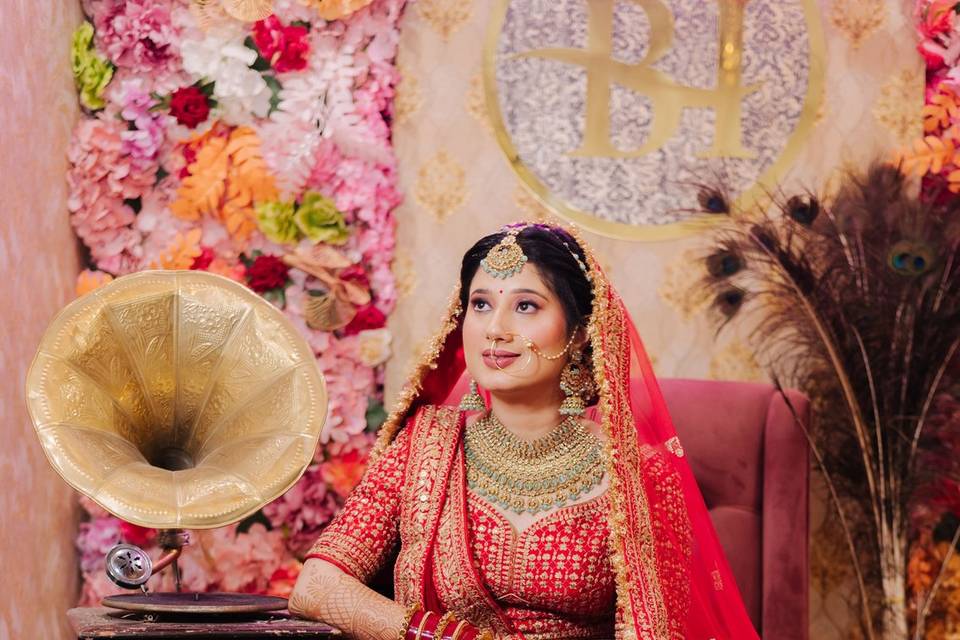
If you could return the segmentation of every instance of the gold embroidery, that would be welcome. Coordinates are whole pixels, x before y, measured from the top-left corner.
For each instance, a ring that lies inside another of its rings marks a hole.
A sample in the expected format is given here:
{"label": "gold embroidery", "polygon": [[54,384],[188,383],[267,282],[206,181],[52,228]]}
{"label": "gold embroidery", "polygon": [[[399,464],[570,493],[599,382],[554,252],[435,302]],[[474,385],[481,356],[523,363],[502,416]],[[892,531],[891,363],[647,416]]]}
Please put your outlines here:
{"label": "gold embroidery", "polygon": [[665,442],[666,449],[678,457],[684,457],[685,453],[683,448],[680,442],[679,437],[675,436]]}
{"label": "gold embroidery", "polygon": [[466,202],[467,194],[465,171],[461,165],[441,149],[419,167],[417,180],[414,186],[414,197],[421,206],[438,220],[442,221]]}
{"label": "gold embroidery", "polygon": [[466,483],[462,447],[458,446],[448,485],[448,499],[441,521],[434,558],[437,591],[443,595],[446,604],[465,619],[478,626],[493,628],[502,633],[510,632],[502,624],[488,593],[480,583],[473,566],[473,556],[468,546],[469,534],[464,528],[468,521],[465,509],[466,500],[465,487]]}
{"label": "gold embroidery", "polygon": [[456,329],[461,311],[459,285],[456,285],[448,298],[446,310],[439,329],[430,341],[428,347],[422,355],[407,378],[408,382],[400,393],[393,409],[378,433],[378,439],[371,453],[371,464],[385,451],[399,429],[401,422],[406,418],[411,407],[421,390],[424,377],[437,367],[436,362],[449,334]]}
{"label": "gold embroidery", "polygon": [[401,546],[394,572],[395,592],[398,603],[409,605],[420,600],[425,584],[428,551],[433,534],[437,527],[447,483],[447,477],[459,437],[460,414],[451,407],[426,406],[420,414],[411,434],[410,455],[402,491],[400,532]]}
{"label": "gold embroidery", "polygon": [[428,24],[446,41],[452,33],[458,29],[470,18],[472,11],[472,0],[419,0],[415,5],[417,11]]}
{"label": "gold embroidery", "polygon": [[721,572],[718,570],[714,570],[711,574],[713,581],[713,586],[716,591],[722,591],[724,587]]}

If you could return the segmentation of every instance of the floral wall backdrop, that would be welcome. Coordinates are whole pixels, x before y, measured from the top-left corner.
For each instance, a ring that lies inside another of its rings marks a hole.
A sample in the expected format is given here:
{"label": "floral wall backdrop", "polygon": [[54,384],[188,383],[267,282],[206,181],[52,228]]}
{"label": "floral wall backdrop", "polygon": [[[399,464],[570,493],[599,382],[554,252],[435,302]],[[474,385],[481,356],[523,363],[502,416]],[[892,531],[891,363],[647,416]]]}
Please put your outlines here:
{"label": "floral wall backdrop", "polygon": [[[328,385],[330,410],[313,465],[288,493],[238,525],[194,533],[180,563],[185,589],[288,594],[299,572],[301,557],[362,475],[373,432],[383,419],[382,382],[391,339],[384,322],[395,306],[396,292],[391,266],[395,242],[393,210],[400,200],[390,130],[398,72],[394,65],[403,0],[277,0],[273,3],[195,2],[188,0],[87,0],[82,5],[86,19],[73,35],[71,49],[78,96],[85,113],[69,141],[69,218],[85,249],[86,267],[77,280],[78,295],[125,274],[144,269],[193,269],[211,271],[245,284],[282,310],[313,347]],[[84,516],[76,543],[81,557],[82,604],[93,604],[117,590],[103,572],[103,554],[119,539],[153,549],[156,532],[124,523],[82,498]],[[169,576],[152,578],[150,588],[171,588]]]}
{"label": "floral wall backdrop", "polygon": [[[76,531],[78,515],[75,494],[48,465],[27,415],[23,382],[44,328],[56,312],[73,297],[74,280],[81,267],[76,238],[70,229],[67,211],[68,188],[63,178],[67,168],[65,153],[73,125],[80,115],[68,57],[70,35],[82,19],[79,6],[58,0],[4,1],[0,3],[0,53],[10,63],[0,66],[0,148],[7,151],[0,155],[0,268],[6,276],[0,282],[0,294],[6,302],[0,316],[0,361],[3,365],[4,383],[0,389],[0,476],[5,480],[0,496],[0,510],[4,515],[4,541],[0,551],[0,563],[7,578],[0,582],[0,640],[27,638],[69,638],[69,628],[63,612],[75,604],[79,578],[71,532]],[[36,532],[64,532],[59,535],[40,535]]]}

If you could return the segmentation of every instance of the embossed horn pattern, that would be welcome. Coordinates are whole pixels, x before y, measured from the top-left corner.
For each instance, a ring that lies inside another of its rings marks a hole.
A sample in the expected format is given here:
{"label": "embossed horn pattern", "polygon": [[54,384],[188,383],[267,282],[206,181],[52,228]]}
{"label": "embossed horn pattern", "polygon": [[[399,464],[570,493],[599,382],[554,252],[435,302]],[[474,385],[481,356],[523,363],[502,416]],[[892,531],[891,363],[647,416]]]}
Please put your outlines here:
{"label": "embossed horn pattern", "polygon": [[245,287],[218,275],[195,271],[147,271],[125,276],[71,303],[59,313],[45,333],[25,382],[28,409],[49,462],[68,483],[121,519],[143,526],[159,528],[213,528],[240,520],[292,487],[311,461],[327,412],[327,391],[313,354],[305,340],[277,309]]}

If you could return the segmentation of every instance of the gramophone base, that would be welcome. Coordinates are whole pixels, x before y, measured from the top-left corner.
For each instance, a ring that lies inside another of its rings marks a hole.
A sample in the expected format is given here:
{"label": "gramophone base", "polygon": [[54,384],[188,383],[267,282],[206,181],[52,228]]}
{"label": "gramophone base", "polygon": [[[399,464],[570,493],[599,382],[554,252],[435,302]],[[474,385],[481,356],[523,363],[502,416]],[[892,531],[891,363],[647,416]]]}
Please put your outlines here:
{"label": "gramophone base", "polygon": [[103,606],[130,611],[159,614],[206,615],[222,615],[258,613],[286,609],[288,600],[279,597],[250,594],[230,593],[152,593],[146,594],[139,593],[108,596],[101,600]]}

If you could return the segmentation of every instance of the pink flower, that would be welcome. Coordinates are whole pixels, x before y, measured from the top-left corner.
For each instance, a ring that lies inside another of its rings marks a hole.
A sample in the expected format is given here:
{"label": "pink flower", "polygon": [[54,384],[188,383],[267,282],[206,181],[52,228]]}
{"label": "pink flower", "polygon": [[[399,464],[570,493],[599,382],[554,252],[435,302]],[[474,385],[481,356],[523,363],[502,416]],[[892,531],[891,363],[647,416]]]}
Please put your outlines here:
{"label": "pink flower", "polygon": [[147,89],[145,82],[139,78],[131,78],[116,84],[117,88],[111,91],[111,100],[121,106],[120,116],[134,126],[121,132],[122,145],[121,152],[127,155],[144,171],[155,171],[157,167],[157,159],[165,140],[165,127],[163,123],[164,114],[149,111],[156,102]]}
{"label": "pink flower", "polygon": [[296,25],[284,26],[274,14],[267,18],[256,22],[253,29],[253,39],[262,56],[266,59],[277,72],[299,71],[306,68],[309,49],[308,30],[305,26]]}
{"label": "pink flower", "polygon": [[171,2],[162,0],[103,0],[93,3],[95,27],[99,46],[118,67],[125,67],[137,72],[147,73],[168,72],[174,71],[179,64],[179,54],[176,46],[179,36],[171,18]]}
{"label": "pink flower", "polygon": [[83,584],[78,606],[99,606],[102,599],[107,596],[126,593],[130,593],[130,591],[116,585],[112,582],[101,567],[99,570],[83,573]]}
{"label": "pink flower", "polygon": [[237,533],[235,525],[211,530],[213,543],[206,549],[219,576],[218,590],[235,592],[262,593],[267,589],[269,578],[280,565],[287,559],[283,542],[283,533],[279,530],[268,531],[262,524],[256,523],[251,526],[246,533]]}
{"label": "pink flower", "polygon": [[113,546],[122,540],[121,521],[113,516],[105,518],[96,518],[88,522],[80,523],[79,533],[76,541],[76,545],[81,557],[81,569],[85,572],[103,571],[105,556]]}
{"label": "pink flower", "polygon": [[307,552],[323,528],[332,518],[339,506],[334,494],[328,491],[326,483],[318,467],[313,465],[294,486],[282,496],[264,507],[263,512],[275,528],[282,528],[287,534],[286,547],[297,556],[302,556]]}
{"label": "pink flower", "polygon": [[90,249],[93,258],[101,269],[116,275],[134,270],[139,262],[141,234],[132,227],[135,221],[135,213],[123,200],[144,196],[153,184],[155,167],[147,169],[123,152],[123,133],[125,129],[120,121],[83,120],[76,129],[68,151],[68,158],[72,165],[67,174],[69,188],[68,209],[72,212],[71,221],[78,235]]}

